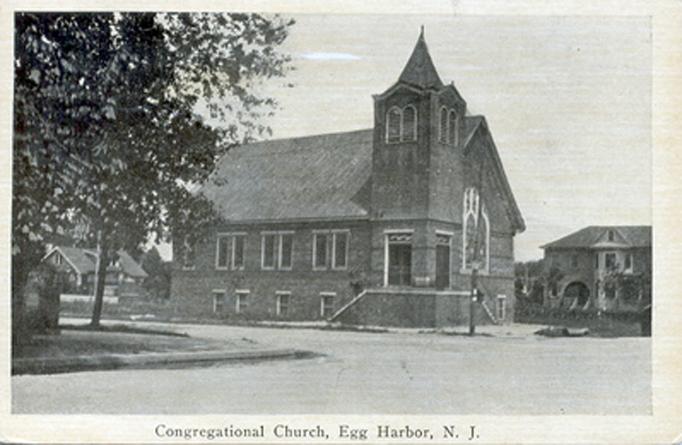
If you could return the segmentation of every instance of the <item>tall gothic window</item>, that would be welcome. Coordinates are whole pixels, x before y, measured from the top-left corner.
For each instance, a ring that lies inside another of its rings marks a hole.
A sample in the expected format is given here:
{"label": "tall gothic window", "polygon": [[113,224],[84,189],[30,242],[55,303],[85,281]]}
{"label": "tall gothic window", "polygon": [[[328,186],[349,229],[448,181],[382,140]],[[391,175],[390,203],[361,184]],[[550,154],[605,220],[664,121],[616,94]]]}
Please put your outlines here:
{"label": "tall gothic window", "polygon": [[416,140],[417,129],[416,128],[417,122],[416,115],[416,111],[415,106],[409,105],[403,109],[403,113],[402,118],[403,118],[402,129],[402,141],[411,141]]}
{"label": "tall gothic window", "polygon": [[446,107],[441,107],[440,112],[439,141],[445,143],[447,136],[447,126],[448,112]]}
{"label": "tall gothic window", "polygon": [[401,126],[402,114],[400,109],[396,107],[392,107],[388,112],[387,117],[387,142],[392,143],[399,142],[401,135]]}
{"label": "tall gothic window", "polygon": [[457,135],[458,131],[457,124],[457,116],[455,110],[451,110],[448,114],[448,143],[453,145],[457,143]]}
{"label": "tall gothic window", "polygon": [[466,188],[464,195],[463,216],[463,241],[462,264],[464,270],[472,270],[474,261],[477,261],[478,270],[487,271],[489,262],[489,244],[490,230],[488,216],[484,205],[481,201],[477,188]]}

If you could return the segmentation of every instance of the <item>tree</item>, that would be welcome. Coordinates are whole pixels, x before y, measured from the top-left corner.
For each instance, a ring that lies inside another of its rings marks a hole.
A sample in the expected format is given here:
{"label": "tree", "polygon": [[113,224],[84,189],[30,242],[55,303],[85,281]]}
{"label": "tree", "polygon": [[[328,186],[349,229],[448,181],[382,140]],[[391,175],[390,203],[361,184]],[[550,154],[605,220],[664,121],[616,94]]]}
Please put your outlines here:
{"label": "tree", "polygon": [[617,262],[610,265],[606,270],[602,280],[604,288],[608,295],[618,296],[618,300],[634,306],[644,307],[651,304],[651,272],[648,268],[637,273],[626,272]]}
{"label": "tree", "polygon": [[530,302],[538,303],[542,303],[543,295],[543,290],[542,281],[544,266],[544,261],[541,259],[536,261],[518,262],[514,263],[515,283],[515,294],[517,298],[526,299]]}
{"label": "tree", "polygon": [[[36,256],[27,254],[40,247],[47,237],[76,225],[84,227],[82,243],[97,244],[99,255],[92,325],[99,324],[106,267],[112,253],[119,249],[133,250],[151,237],[158,241],[167,238],[168,226],[191,238],[198,238],[217,213],[201,194],[190,192],[191,186],[208,180],[216,161],[232,146],[269,132],[259,119],[273,112],[275,100],[255,93],[257,84],[264,79],[284,76],[289,68],[289,58],[278,51],[293,22],[276,16],[268,17],[256,14],[96,13],[80,14],[18,13],[15,20],[15,81],[13,233],[13,291],[22,288],[27,271],[36,265]],[[217,123],[209,125],[199,112],[203,109]]]}
{"label": "tree", "polygon": [[168,299],[170,294],[170,280],[171,280],[169,264],[163,261],[156,247],[153,247],[142,255],[141,262],[142,267],[148,275],[143,282],[143,286],[149,295],[158,299]]}

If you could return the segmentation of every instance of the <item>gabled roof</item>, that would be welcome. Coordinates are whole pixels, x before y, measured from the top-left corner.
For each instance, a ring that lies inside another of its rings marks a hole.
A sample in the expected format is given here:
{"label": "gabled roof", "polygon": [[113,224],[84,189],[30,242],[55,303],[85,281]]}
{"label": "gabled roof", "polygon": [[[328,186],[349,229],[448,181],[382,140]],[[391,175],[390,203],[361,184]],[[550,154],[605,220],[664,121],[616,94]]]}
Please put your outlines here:
{"label": "gabled roof", "polygon": [[139,278],[144,278],[148,276],[148,275],[137,261],[136,261],[126,252],[122,250],[117,251],[119,258],[118,258],[120,266],[123,272],[128,275],[132,277]]}
{"label": "gabled roof", "polygon": [[[559,239],[544,245],[540,247],[544,249],[567,248],[582,248],[633,247],[650,247],[652,242],[652,230],[651,226],[588,226]],[[604,239],[609,229],[611,230],[619,237],[610,242]]]}
{"label": "gabled roof", "polygon": [[398,81],[406,83],[423,89],[430,88],[440,89],[444,86],[437,72],[428,50],[424,37],[423,26],[420,34],[414,49],[399,78]]}
{"label": "gabled roof", "polygon": [[[43,258],[47,258],[55,252],[59,252],[71,266],[75,268],[77,273],[82,274],[94,273],[96,268],[97,254],[95,250],[91,249],[61,246],[56,246]],[[117,253],[119,257],[119,263],[122,272],[129,276],[137,278],[143,278],[147,277],[147,273],[142,268],[127,252],[120,250]]]}
{"label": "gabled roof", "polygon": [[371,172],[373,129],[267,141],[239,146],[229,151],[219,162],[211,178],[201,189],[202,193],[216,205],[222,217],[230,222],[295,219],[363,218],[368,216],[369,198],[369,187],[368,182]]}
{"label": "gabled roof", "polygon": [[57,246],[54,250],[61,252],[62,256],[73,266],[76,268],[78,273],[83,274],[94,272],[95,268],[95,264],[88,255],[86,249],[62,246]]}
{"label": "gabled roof", "polygon": [[[368,217],[369,205],[369,180],[371,176],[373,129],[267,141],[243,145],[230,150],[219,162],[210,180],[199,190],[215,204],[222,218],[227,222],[338,219],[362,219]],[[469,140],[483,120],[480,116],[466,116],[464,122],[465,129],[464,138]]]}
{"label": "gabled roof", "polygon": [[484,116],[466,116],[464,122],[465,129],[463,146],[465,155],[473,154],[469,145],[479,130],[482,129],[483,133],[478,133],[487,139],[488,143],[484,145],[489,149],[488,154],[493,163],[493,167],[495,171],[495,176],[498,181],[500,191],[504,197],[505,206],[513,227],[518,232],[524,231],[526,227],[523,217],[517,204],[507,177],[497,148],[491,133],[488,129],[487,123]]}

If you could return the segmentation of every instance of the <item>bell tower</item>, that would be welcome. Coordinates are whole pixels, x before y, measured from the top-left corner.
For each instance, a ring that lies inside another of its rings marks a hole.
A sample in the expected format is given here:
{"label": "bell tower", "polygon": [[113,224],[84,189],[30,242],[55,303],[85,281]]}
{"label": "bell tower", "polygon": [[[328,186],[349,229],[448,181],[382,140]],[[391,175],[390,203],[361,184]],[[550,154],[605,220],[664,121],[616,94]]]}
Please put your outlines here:
{"label": "bell tower", "polygon": [[428,50],[422,26],[420,35],[410,56],[397,81],[384,92],[374,96],[374,136],[373,140],[371,217],[377,220],[427,217],[429,200],[429,172],[431,161],[431,146],[437,139],[438,135],[434,132],[439,94],[444,86],[436,70]]}

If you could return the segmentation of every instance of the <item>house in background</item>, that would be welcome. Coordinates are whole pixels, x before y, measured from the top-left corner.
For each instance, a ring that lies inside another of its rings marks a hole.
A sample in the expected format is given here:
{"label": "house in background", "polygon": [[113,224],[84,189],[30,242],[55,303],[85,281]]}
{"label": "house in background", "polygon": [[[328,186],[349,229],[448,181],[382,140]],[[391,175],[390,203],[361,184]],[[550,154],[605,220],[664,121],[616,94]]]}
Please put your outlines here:
{"label": "house in background", "polygon": [[410,326],[442,326],[468,323],[472,270],[476,256],[482,305],[476,307],[478,322],[510,322],[513,316],[514,296],[513,236],[525,228],[485,117],[468,115],[467,104],[453,84],[444,84],[436,71],[422,33],[398,80],[382,93],[374,96],[374,121],[371,129],[254,143],[232,149],[218,164],[212,178],[201,191],[214,202],[224,221],[213,229],[207,241],[193,246],[176,239],[173,244],[175,264],[172,275],[171,298],[182,313],[194,315],[294,320],[332,319],[355,324]]}
{"label": "house in background", "polygon": [[[561,279],[554,285],[546,289],[546,301],[548,305],[587,309],[592,308],[611,311],[622,311],[637,310],[650,302],[650,281],[652,270],[652,226],[589,226],[543,246],[544,252],[544,266],[547,272],[553,268],[561,272]],[[617,274],[622,277],[642,280],[642,284],[636,292],[609,284],[609,275]]]}
{"label": "house in background", "polygon": [[[81,297],[91,297],[93,294],[97,261],[97,254],[96,250],[74,247],[56,246],[49,251],[42,261],[51,264],[66,275],[69,292],[62,295],[62,300],[77,299]],[[137,262],[127,253],[121,250],[117,252],[108,265],[105,281],[104,296],[112,301],[122,298],[135,298],[143,295],[142,282],[148,275]]]}

